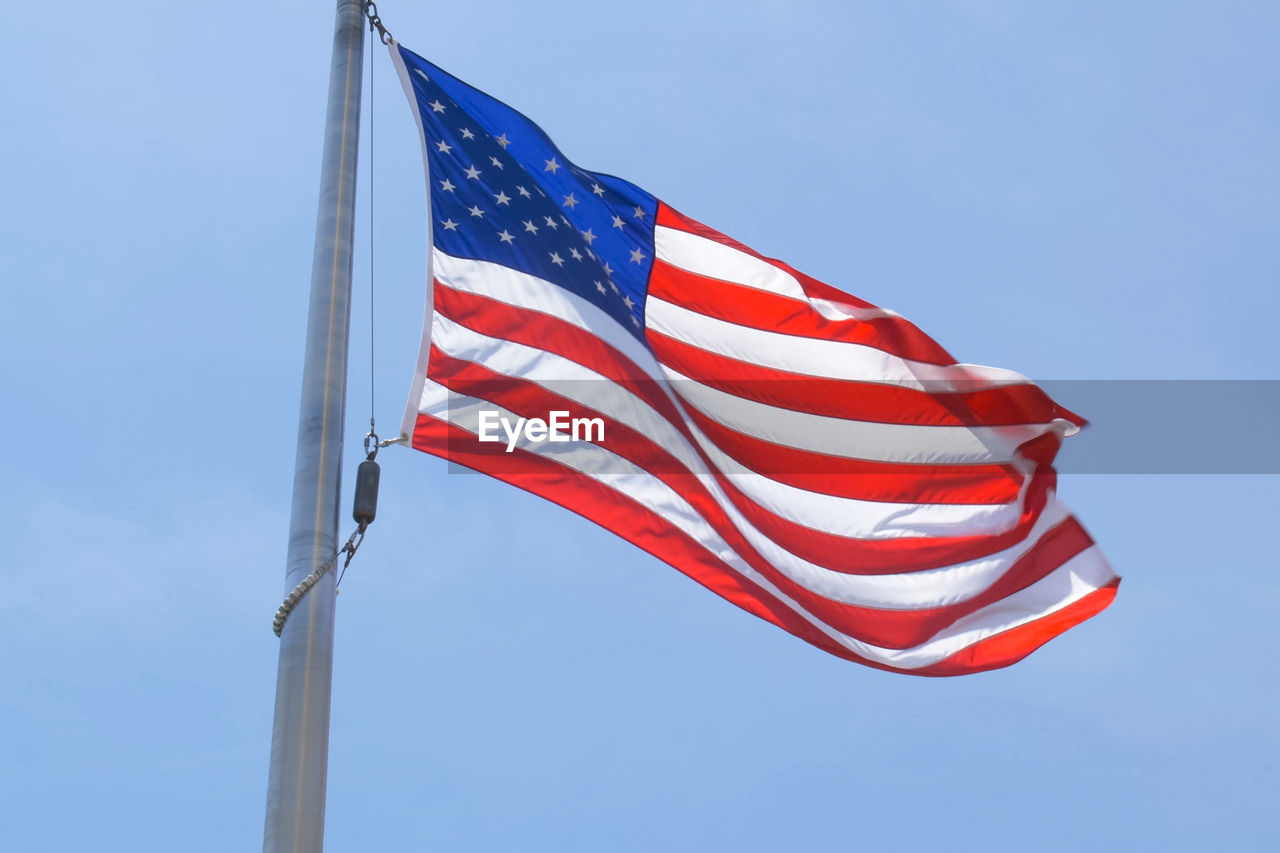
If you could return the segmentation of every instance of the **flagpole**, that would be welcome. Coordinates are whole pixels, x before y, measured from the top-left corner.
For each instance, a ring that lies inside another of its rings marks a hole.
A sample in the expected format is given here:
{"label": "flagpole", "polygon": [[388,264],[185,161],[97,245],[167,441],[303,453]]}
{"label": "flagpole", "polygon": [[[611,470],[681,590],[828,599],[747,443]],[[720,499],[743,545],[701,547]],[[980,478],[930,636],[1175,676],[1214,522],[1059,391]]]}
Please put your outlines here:
{"label": "flagpole", "polygon": [[[364,4],[355,0],[337,0],[311,283],[285,584],[286,593],[337,552],[351,289],[355,190],[365,24]],[[264,838],[264,853],[322,850],[323,842],[331,689],[335,593],[335,576],[331,570],[300,600],[286,622],[281,635]]]}

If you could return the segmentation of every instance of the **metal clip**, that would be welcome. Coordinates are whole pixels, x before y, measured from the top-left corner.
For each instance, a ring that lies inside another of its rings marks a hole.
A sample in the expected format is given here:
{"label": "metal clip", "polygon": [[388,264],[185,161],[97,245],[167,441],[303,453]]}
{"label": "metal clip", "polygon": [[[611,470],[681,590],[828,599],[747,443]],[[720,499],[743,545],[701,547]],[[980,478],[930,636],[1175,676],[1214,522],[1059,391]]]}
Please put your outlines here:
{"label": "metal clip", "polygon": [[362,523],[358,528],[351,536],[340,552],[345,552],[347,555],[343,567],[343,573],[350,564],[356,552],[362,543],[368,526]]}
{"label": "metal clip", "polygon": [[409,437],[406,433],[402,433],[396,437],[384,440],[378,443],[378,447],[381,448],[396,444],[408,443]]}

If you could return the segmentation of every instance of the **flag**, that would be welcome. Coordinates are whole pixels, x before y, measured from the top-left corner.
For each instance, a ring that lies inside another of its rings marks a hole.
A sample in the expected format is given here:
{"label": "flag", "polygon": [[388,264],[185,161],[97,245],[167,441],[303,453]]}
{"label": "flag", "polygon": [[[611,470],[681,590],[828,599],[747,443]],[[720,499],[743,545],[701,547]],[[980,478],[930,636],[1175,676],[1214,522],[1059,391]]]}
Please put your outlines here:
{"label": "flag", "polygon": [[1108,606],[1119,581],[1084,528],[1056,499],[1053,460],[1061,441],[1085,424],[1024,377],[1007,370],[962,364],[904,318],[815,280],[684,215],[628,181],[577,167],[530,119],[393,42],[390,51],[420,129],[429,193],[428,319],[403,427],[413,447],[528,490],[579,514],[638,546],[724,598],[833,654],[881,669],[921,675],[956,675],[1006,666]]}

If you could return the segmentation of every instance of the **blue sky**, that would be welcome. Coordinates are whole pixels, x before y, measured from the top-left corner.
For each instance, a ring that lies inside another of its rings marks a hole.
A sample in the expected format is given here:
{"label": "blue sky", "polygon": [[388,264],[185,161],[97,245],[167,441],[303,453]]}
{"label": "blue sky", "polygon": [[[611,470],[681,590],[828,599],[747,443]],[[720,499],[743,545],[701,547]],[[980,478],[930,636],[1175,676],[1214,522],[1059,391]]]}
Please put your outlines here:
{"label": "blue sky", "polygon": [[[386,450],[379,518],[344,583],[338,606],[327,833],[328,849],[570,850],[961,849],[1271,849],[1277,776],[1275,476],[1070,474],[1059,489],[1126,579],[1115,606],[1010,669],[963,679],[915,680],[843,663],[734,608],[647,556],[553,505],[419,454]],[[6,41],[0,262],[5,290],[2,512],[8,532],[0,598],[0,819],[9,849],[230,850],[261,844],[277,648],[270,626],[282,584],[332,16],[329,2],[212,7],[144,2],[125,9],[73,2],[36,9]],[[1280,16],[1264,3],[1102,3],[647,3],[643,10],[586,3],[386,3],[380,14],[404,45],[531,115],[580,166],[620,175],[760,251],[911,318],[961,358],[1048,379],[1278,379],[1280,71],[1272,55]],[[425,268],[423,177],[413,121],[384,51],[375,47],[376,195],[377,416],[385,434],[398,423],[417,351]],[[362,172],[346,465],[348,489],[368,411],[368,169]],[[1179,412],[1151,411],[1153,433],[1177,434]]]}

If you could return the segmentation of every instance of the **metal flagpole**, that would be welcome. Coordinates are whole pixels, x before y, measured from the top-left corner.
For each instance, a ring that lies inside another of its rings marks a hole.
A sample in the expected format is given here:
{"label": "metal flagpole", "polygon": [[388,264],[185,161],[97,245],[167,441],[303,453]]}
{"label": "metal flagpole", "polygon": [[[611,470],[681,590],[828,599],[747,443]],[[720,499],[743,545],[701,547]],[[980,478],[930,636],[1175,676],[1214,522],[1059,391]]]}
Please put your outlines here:
{"label": "metal flagpole", "polygon": [[[338,0],[324,137],[320,194],[314,250],[285,585],[288,592],[337,552],[351,289],[355,190],[365,25],[364,2]],[[298,603],[285,624],[281,635],[264,838],[264,852],[322,851],[324,823],[330,712],[335,593],[334,572],[329,571]]]}

